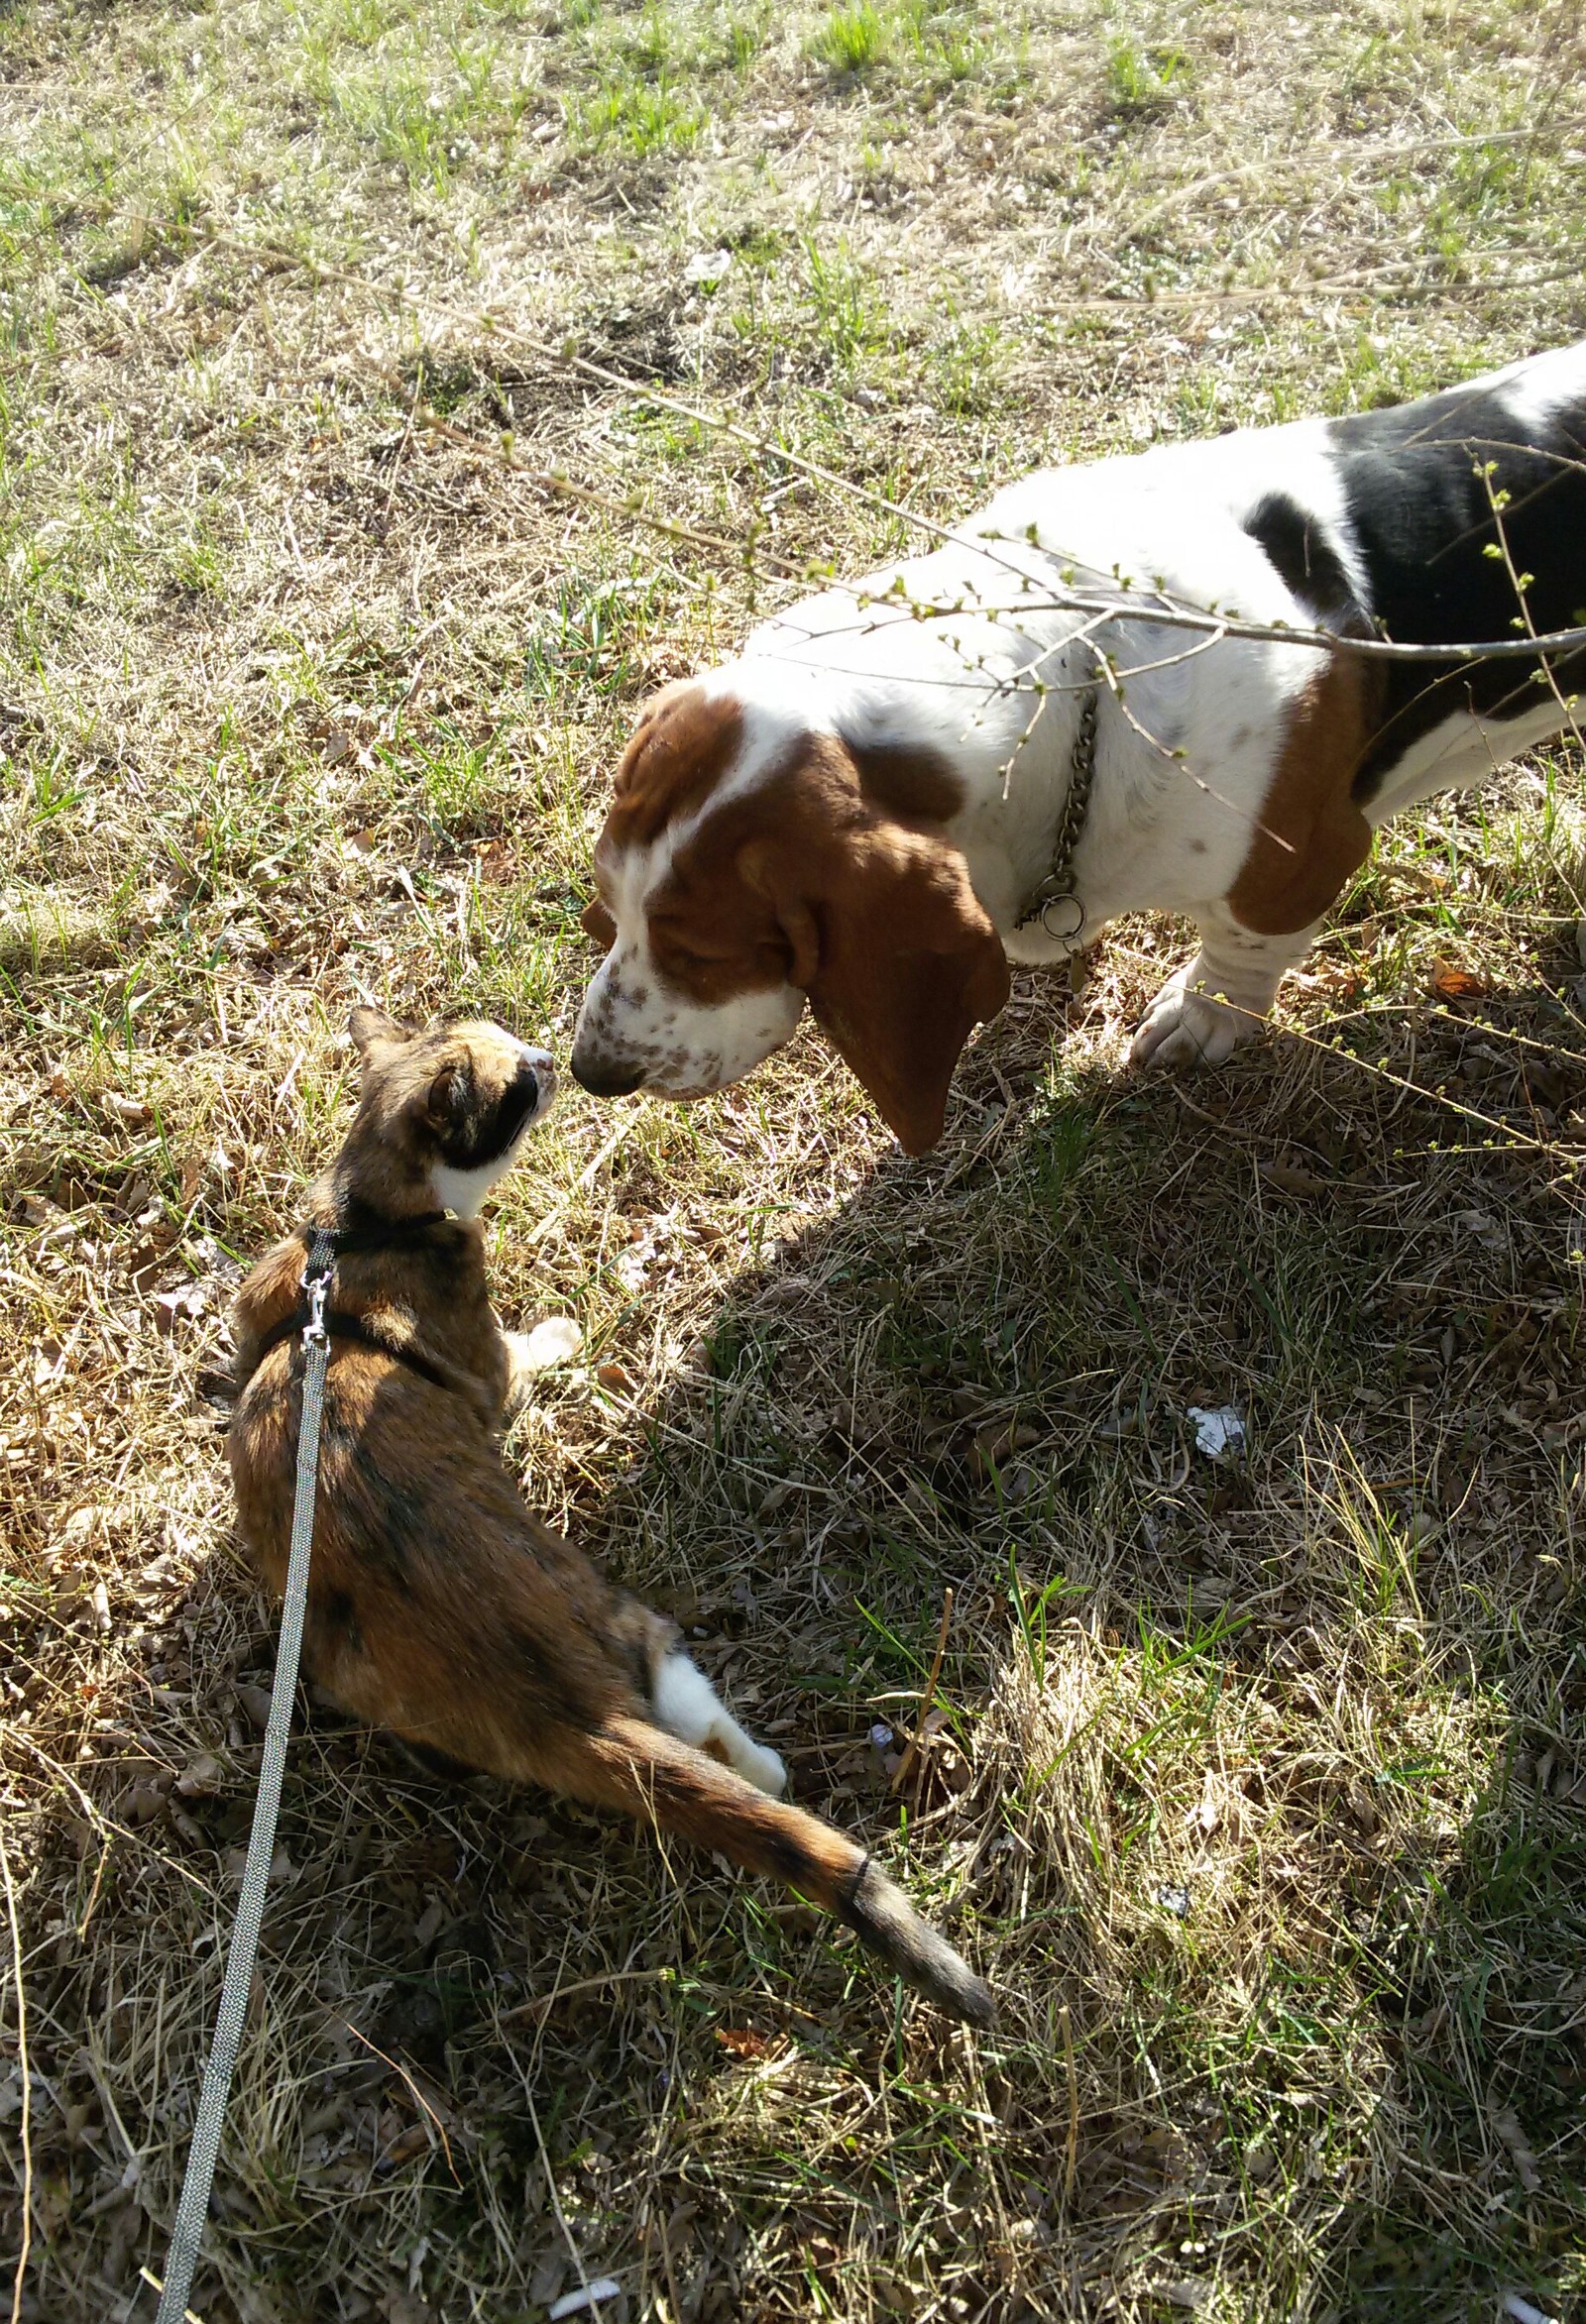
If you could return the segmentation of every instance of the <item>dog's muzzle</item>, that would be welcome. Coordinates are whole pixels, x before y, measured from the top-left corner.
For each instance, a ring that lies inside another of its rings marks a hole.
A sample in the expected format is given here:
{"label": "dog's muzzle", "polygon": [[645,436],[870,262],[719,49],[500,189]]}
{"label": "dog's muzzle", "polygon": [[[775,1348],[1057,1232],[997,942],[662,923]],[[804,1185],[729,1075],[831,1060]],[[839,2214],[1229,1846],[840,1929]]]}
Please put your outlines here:
{"label": "dog's muzzle", "polygon": [[643,1066],[605,1055],[595,1051],[583,1051],[575,1045],[571,1060],[573,1077],[588,1091],[598,1096],[615,1097],[629,1094],[641,1087],[646,1079]]}

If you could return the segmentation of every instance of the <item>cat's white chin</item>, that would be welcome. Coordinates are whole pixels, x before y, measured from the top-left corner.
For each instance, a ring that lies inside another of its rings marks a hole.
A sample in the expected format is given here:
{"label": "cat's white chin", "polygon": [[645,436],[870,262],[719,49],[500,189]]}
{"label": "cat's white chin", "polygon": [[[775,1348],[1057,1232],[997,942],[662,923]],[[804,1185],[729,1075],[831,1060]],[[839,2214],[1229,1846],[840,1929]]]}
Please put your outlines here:
{"label": "cat's white chin", "polygon": [[431,1188],[435,1204],[464,1220],[475,1220],[490,1189],[515,1164],[529,1132],[543,1120],[553,1105],[558,1087],[555,1062],[547,1051],[515,1042],[520,1053],[535,1075],[538,1093],[533,1107],[524,1118],[507,1148],[493,1160],[474,1168],[465,1170],[437,1162],[431,1172]]}

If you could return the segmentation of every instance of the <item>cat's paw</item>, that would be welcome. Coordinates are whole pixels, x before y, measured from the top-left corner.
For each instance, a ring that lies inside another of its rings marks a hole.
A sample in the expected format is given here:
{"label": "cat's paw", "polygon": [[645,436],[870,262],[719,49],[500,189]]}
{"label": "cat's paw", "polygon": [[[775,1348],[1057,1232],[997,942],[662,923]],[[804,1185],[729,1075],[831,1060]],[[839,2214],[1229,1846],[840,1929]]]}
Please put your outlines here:
{"label": "cat's paw", "polygon": [[778,1796],[785,1792],[787,1780],[786,1768],[779,1754],[769,1747],[756,1744],[736,1722],[732,1722],[732,1735],[720,1735],[730,1763],[740,1776],[767,1795]]}

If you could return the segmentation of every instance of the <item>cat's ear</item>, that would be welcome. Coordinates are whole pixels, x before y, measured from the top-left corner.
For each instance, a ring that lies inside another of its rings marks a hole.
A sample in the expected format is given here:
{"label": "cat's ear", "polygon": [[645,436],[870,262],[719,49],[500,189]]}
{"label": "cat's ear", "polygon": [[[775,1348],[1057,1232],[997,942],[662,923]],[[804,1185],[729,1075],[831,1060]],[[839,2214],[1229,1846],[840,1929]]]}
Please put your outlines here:
{"label": "cat's ear", "polygon": [[427,1123],[439,1134],[454,1127],[466,1108],[469,1092],[466,1068],[453,1061],[442,1066],[429,1084],[424,1110]]}
{"label": "cat's ear", "polygon": [[392,1047],[400,1045],[412,1038],[411,1031],[382,1011],[371,1006],[361,1005],[352,1011],[348,1021],[348,1032],[359,1052],[366,1057],[377,1045]]}

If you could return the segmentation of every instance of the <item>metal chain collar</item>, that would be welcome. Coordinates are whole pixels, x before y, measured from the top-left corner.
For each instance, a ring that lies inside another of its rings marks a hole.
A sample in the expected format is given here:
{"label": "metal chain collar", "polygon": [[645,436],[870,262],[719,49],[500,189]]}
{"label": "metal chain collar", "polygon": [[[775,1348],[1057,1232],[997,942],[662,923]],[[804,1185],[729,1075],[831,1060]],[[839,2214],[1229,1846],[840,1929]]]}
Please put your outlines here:
{"label": "metal chain collar", "polygon": [[[1083,904],[1075,892],[1072,874],[1074,857],[1086,820],[1093,781],[1099,689],[1091,688],[1080,695],[1068,789],[1055,834],[1050,867],[1015,924],[1020,930],[1039,920],[1048,935],[1060,941],[1076,944],[1086,921]],[[1073,914],[1073,927],[1054,927],[1050,914],[1059,906]]]}

